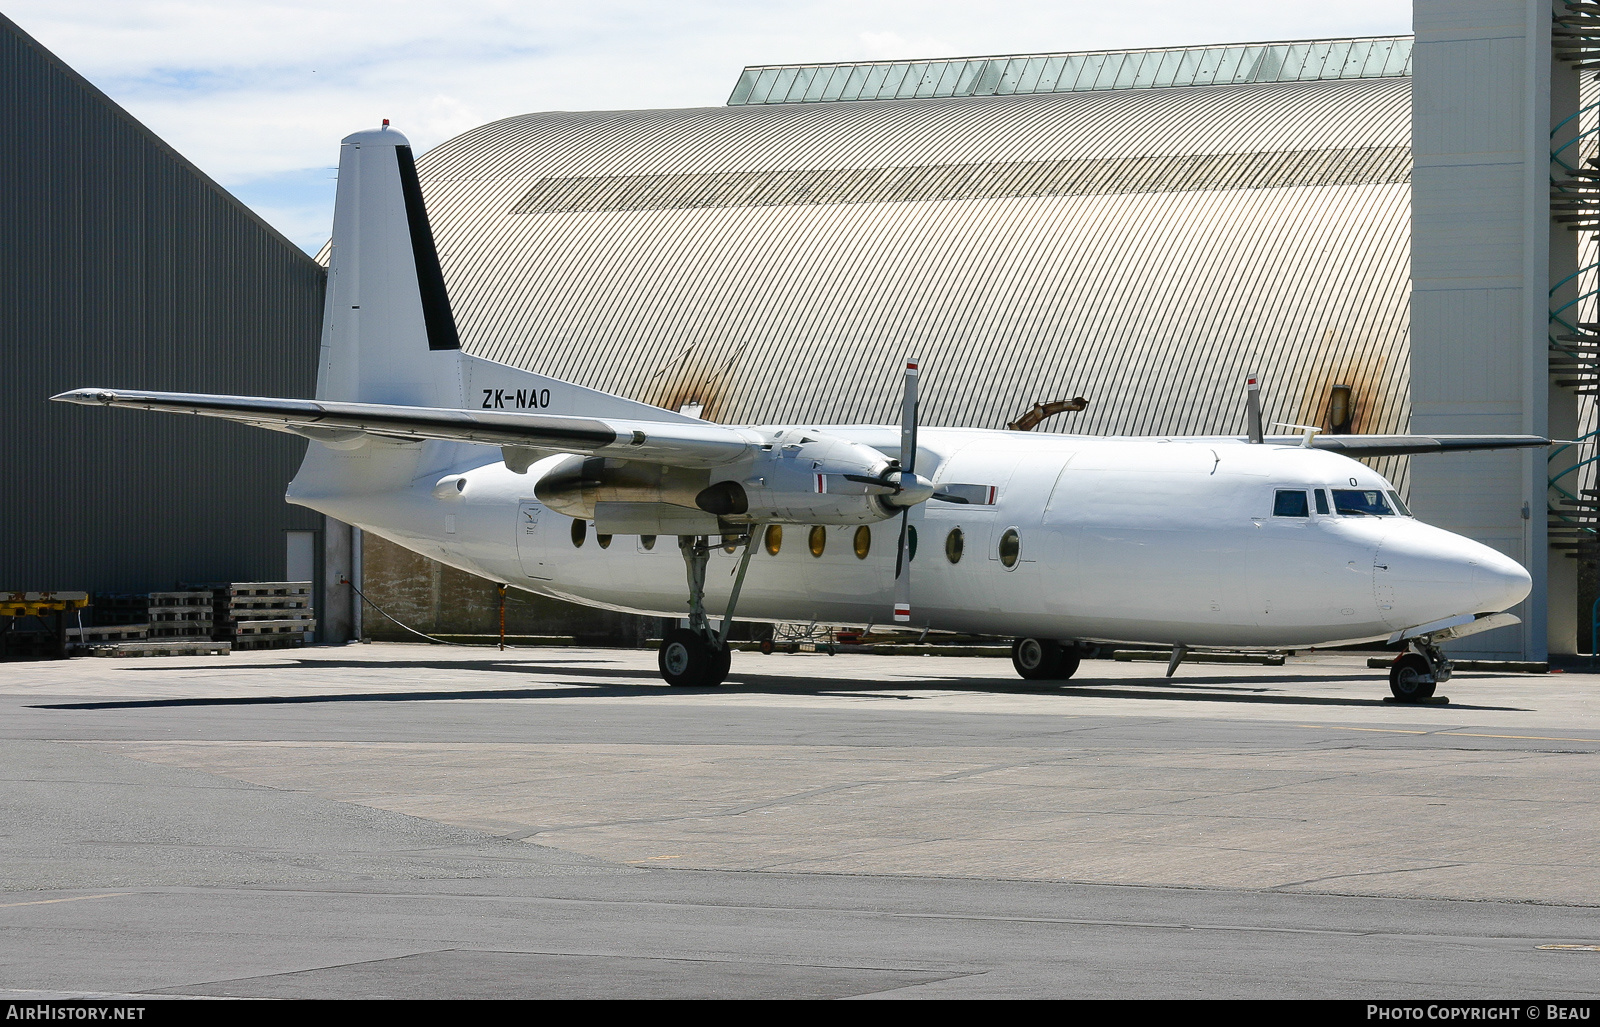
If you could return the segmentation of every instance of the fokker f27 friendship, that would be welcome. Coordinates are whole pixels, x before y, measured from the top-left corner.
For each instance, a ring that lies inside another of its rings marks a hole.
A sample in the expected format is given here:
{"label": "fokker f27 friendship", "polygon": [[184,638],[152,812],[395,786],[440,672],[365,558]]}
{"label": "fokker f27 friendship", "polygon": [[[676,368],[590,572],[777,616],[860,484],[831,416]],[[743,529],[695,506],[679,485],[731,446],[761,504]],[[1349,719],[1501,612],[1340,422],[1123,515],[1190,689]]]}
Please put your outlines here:
{"label": "fokker f27 friendship", "polygon": [[669,631],[658,654],[661,673],[671,685],[719,685],[729,670],[728,630],[732,619],[879,626],[1012,637],[1015,668],[1026,679],[1070,678],[1085,643],[1114,642],[1172,646],[1169,675],[1189,648],[1293,648],[1381,640],[1405,647],[1390,668],[1391,689],[1400,700],[1425,699],[1450,672],[1441,642],[1517,621],[1507,611],[1531,591],[1528,572],[1497,551],[1413,519],[1388,480],[1351,457],[1547,445],[1534,436],[1263,436],[1255,381],[1247,389],[1248,434],[1241,437],[1111,438],[917,426],[917,361],[906,363],[901,425],[720,425],[473,356],[461,351],[408,141],[387,126],[343,139],[316,400],[78,389],[55,400],[215,416],[312,440],[286,498],[460,569],[530,591],[602,608],[682,619],[687,596],[688,627]]}

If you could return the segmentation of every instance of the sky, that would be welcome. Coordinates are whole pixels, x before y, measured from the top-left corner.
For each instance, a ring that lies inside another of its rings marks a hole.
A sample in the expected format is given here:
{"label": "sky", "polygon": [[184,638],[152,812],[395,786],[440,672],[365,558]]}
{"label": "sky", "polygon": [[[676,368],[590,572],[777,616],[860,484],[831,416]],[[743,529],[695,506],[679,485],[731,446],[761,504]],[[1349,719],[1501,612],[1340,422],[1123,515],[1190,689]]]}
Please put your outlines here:
{"label": "sky", "polygon": [[771,4],[709,0],[562,0],[114,0],[4,0],[4,13],[307,252],[318,250],[330,231],[339,138],[389,117],[420,153],[478,124],[533,111],[720,106],[746,64],[929,58],[1408,33],[1411,9],[1403,0],[1346,0],[1339,4],[1270,0],[1136,4],[1089,0],[964,0],[792,0]]}

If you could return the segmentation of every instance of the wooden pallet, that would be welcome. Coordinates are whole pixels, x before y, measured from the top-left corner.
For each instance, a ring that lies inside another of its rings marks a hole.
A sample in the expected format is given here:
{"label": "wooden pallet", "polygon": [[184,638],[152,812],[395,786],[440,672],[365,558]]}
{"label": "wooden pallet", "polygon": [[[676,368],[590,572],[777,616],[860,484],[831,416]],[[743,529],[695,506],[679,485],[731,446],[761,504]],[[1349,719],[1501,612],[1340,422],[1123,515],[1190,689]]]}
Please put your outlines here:
{"label": "wooden pallet", "polygon": [[207,590],[183,590],[185,591],[153,592],[148,594],[148,605],[153,608],[172,608],[195,607],[210,610],[215,602],[214,592]]}
{"label": "wooden pallet", "polygon": [[66,631],[69,644],[78,645],[142,640],[149,636],[150,625],[146,623],[129,623],[125,624],[101,625],[80,628],[70,626]]}
{"label": "wooden pallet", "polygon": [[101,644],[88,644],[71,647],[74,655],[107,658],[201,655],[228,655],[234,647],[227,641],[197,640],[181,640],[152,641]]}
{"label": "wooden pallet", "polygon": [[256,650],[298,648],[306,644],[304,634],[294,634],[249,636],[233,640],[232,647],[236,650]]}
{"label": "wooden pallet", "polygon": [[255,636],[301,634],[315,629],[315,620],[310,618],[295,618],[293,619],[270,619],[240,621],[222,627],[218,632],[235,638]]}
{"label": "wooden pallet", "polygon": [[231,640],[238,648],[277,648],[303,645],[316,626],[315,612],[312,607],[312,582],[234,582],[214,586],[214,637]]}
{"label": "wooden pallet", "polygon": [[185,640],[213,640],[213,632],[211,622],[171,622],[152,625],[146,637],[152,639]]}

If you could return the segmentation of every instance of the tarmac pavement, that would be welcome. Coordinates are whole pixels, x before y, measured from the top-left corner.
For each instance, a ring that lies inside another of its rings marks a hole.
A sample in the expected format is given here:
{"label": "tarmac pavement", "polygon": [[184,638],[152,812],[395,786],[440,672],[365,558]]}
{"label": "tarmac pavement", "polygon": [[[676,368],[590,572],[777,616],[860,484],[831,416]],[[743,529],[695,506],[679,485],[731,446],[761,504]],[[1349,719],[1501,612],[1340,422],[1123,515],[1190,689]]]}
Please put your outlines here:
{"label": "tarmac pavement", "polygon": [[1444,706],[1389,704],[1383,675],[1349,654],[1295,657],[1282,668],[1186,665],[1168,682],[1160,665],[1088,661],[1070,683],[1020,681],[1006,661],[982,658],[738,654],[724,688],[674,691],[658,681],[651,651],[370,644],[265,653],[0,665],[0,994],[282,997],[1153,997],[1593,998],[1600,988],[1600,676],[1457,674]]}

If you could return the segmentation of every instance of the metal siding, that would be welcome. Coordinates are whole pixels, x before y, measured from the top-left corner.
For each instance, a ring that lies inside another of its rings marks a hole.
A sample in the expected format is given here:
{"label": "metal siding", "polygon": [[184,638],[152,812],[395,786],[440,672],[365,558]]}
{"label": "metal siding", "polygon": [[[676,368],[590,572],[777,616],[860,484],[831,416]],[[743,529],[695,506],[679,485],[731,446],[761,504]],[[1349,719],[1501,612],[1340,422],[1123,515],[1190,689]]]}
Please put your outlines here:
{"label": "metal siding", "polygon": [[182,580],[275,579],[283,572],[285,528],[317,528],[321,519],[281,498],[305,443],[208,419],[134,415],[49,403],[51,394],[88,385],[308,397],[313,390],[324,275],[314,262],[9,21],[0,16],[0,205],[0,417],[6,449],[0,494],[0,587],[18,589],[149,590]]}

